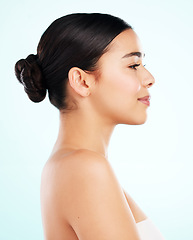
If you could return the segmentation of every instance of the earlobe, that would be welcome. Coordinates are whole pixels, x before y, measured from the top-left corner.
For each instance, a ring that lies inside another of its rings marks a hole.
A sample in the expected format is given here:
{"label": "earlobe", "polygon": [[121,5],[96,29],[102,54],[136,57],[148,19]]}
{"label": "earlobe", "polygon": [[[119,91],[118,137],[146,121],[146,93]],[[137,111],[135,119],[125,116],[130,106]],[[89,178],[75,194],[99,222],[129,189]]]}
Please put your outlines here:
{"label": "earlobe", "polygon": [[90,90],[88,85],[86,81],[86,73],[81,69],[76,67],[72,67],[74,68],[71,68],[68,74],[68,77],[69,83],[73,90],[79,95],[83,97],[85,97],[89,95],[90,94]]}

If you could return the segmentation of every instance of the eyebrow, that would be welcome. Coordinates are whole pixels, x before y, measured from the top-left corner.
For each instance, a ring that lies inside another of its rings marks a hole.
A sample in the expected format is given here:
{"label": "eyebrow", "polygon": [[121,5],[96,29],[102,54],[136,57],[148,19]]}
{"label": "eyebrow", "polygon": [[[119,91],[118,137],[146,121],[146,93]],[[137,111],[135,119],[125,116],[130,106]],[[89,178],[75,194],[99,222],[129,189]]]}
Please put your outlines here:
{"label": "eyebrow", "polygon": [[132,52],[130,53],[129,53],[123,56],[122,58],[126,58],[134,56],[136,56],[140,58],[142,57],[142,54],[144,58],[145,56],[145,54],[143,54],[140,52]]}

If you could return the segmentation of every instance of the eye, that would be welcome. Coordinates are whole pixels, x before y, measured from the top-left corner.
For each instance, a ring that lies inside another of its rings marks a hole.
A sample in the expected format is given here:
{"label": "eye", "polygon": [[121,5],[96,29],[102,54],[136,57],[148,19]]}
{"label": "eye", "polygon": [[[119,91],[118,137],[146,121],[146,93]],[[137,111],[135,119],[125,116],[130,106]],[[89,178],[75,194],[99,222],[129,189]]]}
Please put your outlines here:
{"label": "eye", "polygon": [[135,64],[128,67],[135,70],[137,70],[137,66],[138,67],[141,65],[139,64]]}

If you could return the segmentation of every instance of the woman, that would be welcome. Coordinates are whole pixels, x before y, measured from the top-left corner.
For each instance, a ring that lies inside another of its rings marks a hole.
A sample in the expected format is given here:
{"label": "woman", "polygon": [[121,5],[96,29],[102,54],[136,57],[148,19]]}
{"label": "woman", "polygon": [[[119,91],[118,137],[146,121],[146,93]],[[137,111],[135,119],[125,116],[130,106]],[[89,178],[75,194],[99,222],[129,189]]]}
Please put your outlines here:
{"label": "woman", "polygon": [[128,194],[125,193],[118,182],[108,161],[108,144],[114,128],[117,124],[129,124],[136,125],[145,123],[150,98],[148,90],[154,83],[154,78],[145,68],[142,64],[144,55],[138,38],[132,27],[120,19],[106,14],[71,14],[58,19],[51,24],[41,37],[37,50],[37,55],[29,55],[26,59],[22,59],[16,63],[15,70],[18,80],[22,83],[27,94],[32,101],[39,102],[44,99],[48,90],[50,102],[60,110],[60,123],[59,134],[49,159],[45,165],[42,175],[41,190],[41,201],[43,224],[46,240],[132,240],[143,239],[154,240],[163,239],[160,233]]}

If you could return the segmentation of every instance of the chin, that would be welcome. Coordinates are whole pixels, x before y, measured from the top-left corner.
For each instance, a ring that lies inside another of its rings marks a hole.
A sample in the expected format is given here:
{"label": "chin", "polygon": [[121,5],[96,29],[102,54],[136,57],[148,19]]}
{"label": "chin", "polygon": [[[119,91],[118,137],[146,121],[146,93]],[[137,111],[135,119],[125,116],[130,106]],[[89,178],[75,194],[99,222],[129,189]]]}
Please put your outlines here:
{"label": "chin", "polygon": [[123,124],[132,125],[140,125],[144,124],[147,120],[147,116],[143,116],[145,117],[142,117],[134,119],[128,121],[127,119]]}
{"label": "chin", "polygon": [[147,120],[147,117],[146,117],[142,119],[140,119],[137,121],[136,122],[134,125],[140,125],[144,124]]}
{"label": "chin", "polygon": [[147,121],[143,121],[139,122],[135,123],[137,124],[132,124],[135,125],[141,125],[145,123]]}
{"label": "chin", "polygon": [[135,125],[140,125],[144,124],[147,120],[147,112],[143,111],[143,112],[141,111],[139,112],[134,112],[133,116],[130,112],[128,115],[121,113],[120,113],[118,117],[116,116],[117,118],[115,122],[117,124]]}
{"label": "chin", "polygon": [[129,123],[127,124],[129,125],[141,125],[145,123],[147,121],[135,121],[137,122]]}

